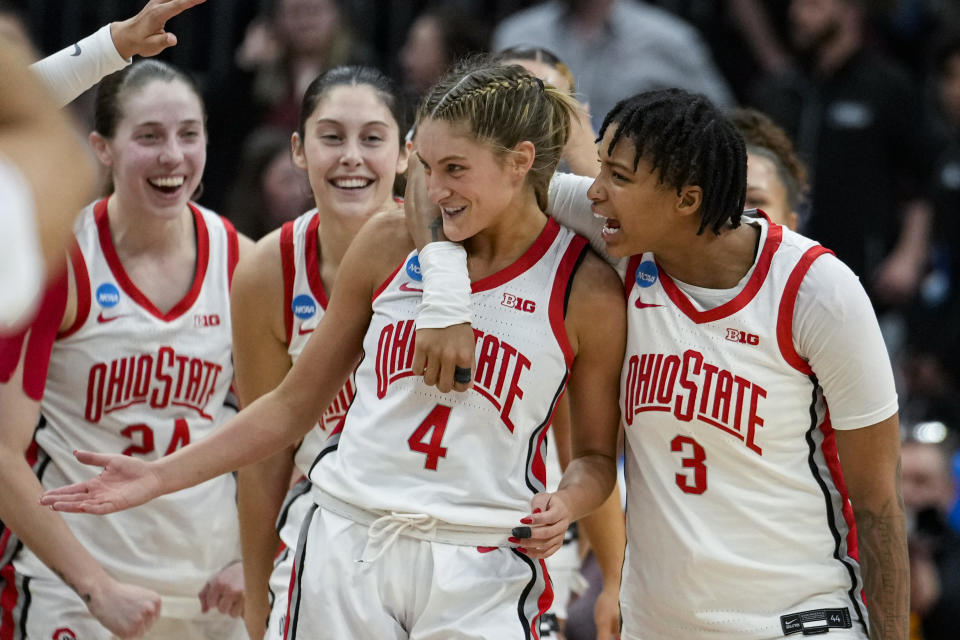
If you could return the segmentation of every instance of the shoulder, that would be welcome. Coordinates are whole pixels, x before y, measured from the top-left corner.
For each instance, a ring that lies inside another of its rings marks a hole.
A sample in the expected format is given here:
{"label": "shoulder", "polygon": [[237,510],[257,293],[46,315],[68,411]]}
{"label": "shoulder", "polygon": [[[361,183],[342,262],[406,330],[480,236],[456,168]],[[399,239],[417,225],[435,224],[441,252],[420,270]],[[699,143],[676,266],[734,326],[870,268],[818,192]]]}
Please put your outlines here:
{"label": "shoulder", "polygon": [[[351,279],[360,278],[373,286],[371,292],[395,271],[406,257],[415,247],[407,229],[405,216],[402,210],[392,210],[377,214],[367,221],[351,243],[340,272]],[[342,272],[345,266],[351,273]]]}
{"label": "shoulder", "polygon": [[598,322],[604,326],[614,326],[624,319],[626,306],[623,284],[621,278],[611,266],[591,249],[587,249],[585,256],[574,276],[571,288],[568,316],[575,321],[584,321],[585,325],[596,327]]}
{"label": "shoulder", "polygon": [[280,240],[281,229],[277,229],[255,243],[245,236],[240,236],[241,242],[240,260],[237,266],[234,278],[234,287],[255,285],[262,291],[266,292],[275,290],[282,291],[283,279]]}

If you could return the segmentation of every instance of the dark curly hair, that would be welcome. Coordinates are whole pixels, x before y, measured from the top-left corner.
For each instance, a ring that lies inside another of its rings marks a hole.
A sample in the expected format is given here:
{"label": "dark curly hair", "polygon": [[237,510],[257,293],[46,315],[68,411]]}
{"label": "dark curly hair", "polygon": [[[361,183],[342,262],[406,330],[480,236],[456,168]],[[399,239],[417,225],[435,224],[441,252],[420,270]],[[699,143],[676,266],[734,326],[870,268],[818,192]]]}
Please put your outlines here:
{"label": "dark curly hair", "polygon": [[808,188],[808,176],[807,167],[797,155],[792,141],[785,131],[763,113],[754,109],[734,109],[729,118],[744,138],[749,153],[756,153],[769,159],[775,166],[778,176],[785,187],[788,205],[795,211],[803,201]]}

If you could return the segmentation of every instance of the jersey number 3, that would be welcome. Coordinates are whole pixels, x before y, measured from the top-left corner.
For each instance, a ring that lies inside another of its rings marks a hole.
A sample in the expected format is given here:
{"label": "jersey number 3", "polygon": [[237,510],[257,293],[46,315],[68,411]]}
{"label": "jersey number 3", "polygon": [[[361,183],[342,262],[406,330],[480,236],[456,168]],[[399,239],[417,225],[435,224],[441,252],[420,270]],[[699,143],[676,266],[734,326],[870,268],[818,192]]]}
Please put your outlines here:
{"label": "jersey number 3", "polygon": [[704,463],[706,459],[706,453],[702,446],[692,437],[677,435],[671,442],[671,451],[685,454],[689,451],[690,455],[681,459],[682,467],[693,470],[692,475],[688,473],[676,473],[675,478],[676,484],[683,492],[691,494],[703,494],[707,488],[707,468]]}
{"label": "jersey number 3", "polygon": [[409,449],[426,455],[424,469],[436,470],[439,459],[446,456],[447,449],[441,445],[442,440],[451,411],[451,407],[443,405],[436,405],[416,429],[408,439]]}

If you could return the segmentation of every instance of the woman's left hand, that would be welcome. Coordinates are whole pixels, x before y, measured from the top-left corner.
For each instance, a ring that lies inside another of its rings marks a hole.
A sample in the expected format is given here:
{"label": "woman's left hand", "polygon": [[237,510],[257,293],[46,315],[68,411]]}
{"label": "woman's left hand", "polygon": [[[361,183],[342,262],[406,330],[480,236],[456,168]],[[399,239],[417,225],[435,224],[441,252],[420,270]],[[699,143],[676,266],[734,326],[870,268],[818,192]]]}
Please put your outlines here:
{"label": "woman's left hand", "polygon": [[510,541],[518,545],[531,557],[541,559],[548,557],[554,553],[562,546],[564,538],[571,522],[572,513],[560,495],[556,493],[538,493],[531,501],[532,513],[521,520],[520,525],[513,530],[514,535]]}

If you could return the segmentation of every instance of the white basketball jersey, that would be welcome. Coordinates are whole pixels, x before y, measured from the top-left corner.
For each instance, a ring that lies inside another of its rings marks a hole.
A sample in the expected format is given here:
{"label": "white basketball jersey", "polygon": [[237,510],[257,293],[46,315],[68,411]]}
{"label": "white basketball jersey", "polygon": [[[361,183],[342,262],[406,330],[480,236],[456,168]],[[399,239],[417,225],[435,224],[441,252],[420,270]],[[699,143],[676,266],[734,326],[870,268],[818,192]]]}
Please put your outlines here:
{"label": "white basketball jersey", "polygon": [[[87,206],[75,228],[77,247],[72,256],[78,298],[76,323],[54,343],[36,437],[41,463],[36,467],[43,486],[48,489],[87,480],[99,471],[74,460],[74,449],[130,455],[155,460],[211,433],[236,410],[225,405],[233,378],[229,284],[238,253],[237,236],[231,224],[209,210],[190,204],[196,231],[197,264],[194,282],[186,296],[167,313],[160,312],[131,281],[120,261],[110,235],[106,199]],[[126,511],[100,517],[78,514],[62,514],[76,537],[115,578],[158,590],[164,597],[164,616],[187,617],[200,611],[197,595],[211,576],[240,555],[234,477],[228,474]],[[16,569],[27,575],[50,574],[38,559],[24,549]]]}
{"label": "white basketball jersey", "polygon": [[573,356],[564,325],[565,306],[572,275],[586,249],[586,242],[550,219],[536,241],[514,264],[473,284],[471,298],[476,348],[474,387],[467,393],[442,393],[411,371],[416,317],[422,289],[417,253],[413,251],[376,293],[372,305],[373,315],[364,340],[364,356],[356,372],[357,394],[347,414],[343,431],[330,441],[310,475],[313,483],[337,498],[366,509],[427,514],[442,521],[464,526],[513,528],[529,512],[531,496],[545,489],[545,436],[558,400],[565,388]]}
{"label": "white basketball jersey", "polygon": [[[297,359],[322,318],[328,303],[328,299],[320,276],[320,258],[318,244],[319,213],[314,209],[283,225],[280,238],[285,293],[284,306],[288,351],[292,362]],[[295,454],[295,464],[304,475],[308,475],[327,438],[338,432],[355,393],[353,376],[351,375],[315,427],[304,437]]]}
{"label": "white basketball jersey", "polygon": [[794,350],[792,336],[793,311],[799,286],[811,263],[828,250],[814,242],[762,219],[759,257],[744,289],[727,303],[704,311],[646,254],[630,259],[625,277],[628,300],[628,340],[621,383],[623,419],[626,426],[627,538],[641,543],[628,548],[622,591],[624,630],[643,638],[771,638],[830,628],[830,637],[865,637],[866,621],[851,509],[841,475],[829,413],[815,374]]}

